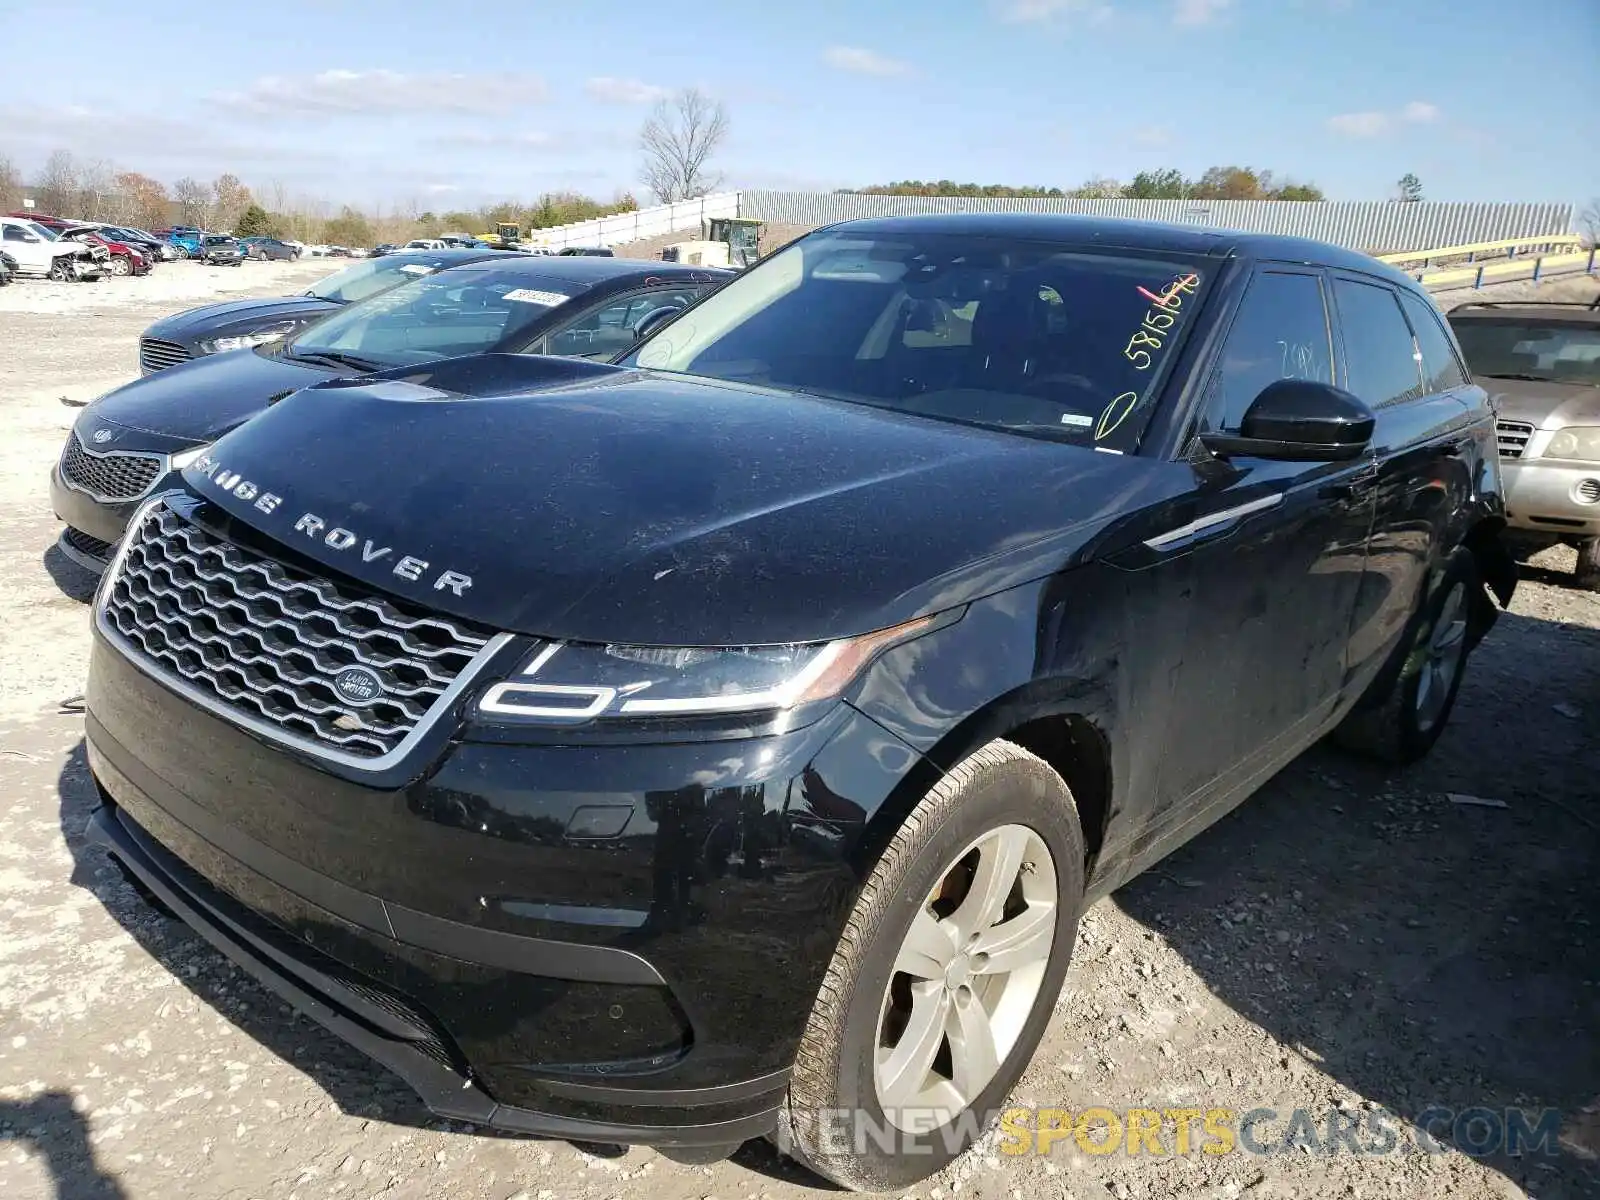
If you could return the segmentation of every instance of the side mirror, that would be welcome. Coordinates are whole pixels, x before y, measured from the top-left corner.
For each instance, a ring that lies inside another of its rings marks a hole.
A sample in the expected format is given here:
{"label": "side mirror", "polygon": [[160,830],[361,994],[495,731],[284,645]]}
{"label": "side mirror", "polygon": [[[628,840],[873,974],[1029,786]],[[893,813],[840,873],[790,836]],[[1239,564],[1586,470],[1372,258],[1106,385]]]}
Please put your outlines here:
{"label": "side mirror", "polygon": [[683,306],[666,306],[653,310],[638,321],[633,327],[632,334],[636,341],[648,336],[683,311]]}
{"label": "side mirror", "polygon": [[1245,412],[1238,435],[1204,433],[1199,440],[1216,457],[1246,456],[1291,461],[1338,461],[1358,458],[1368,446],[1375,426],[1375,415],[1359,397],[1332,385],[1315,381],[1283,378],[1266,386]]}

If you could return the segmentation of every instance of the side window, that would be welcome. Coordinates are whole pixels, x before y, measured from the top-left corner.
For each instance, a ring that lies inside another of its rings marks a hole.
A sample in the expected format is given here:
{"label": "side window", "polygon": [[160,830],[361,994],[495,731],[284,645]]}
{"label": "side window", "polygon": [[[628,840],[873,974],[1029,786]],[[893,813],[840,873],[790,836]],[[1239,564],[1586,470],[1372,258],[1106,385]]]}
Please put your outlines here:
{"label": "side window", "polygon": [[1342,326],[1349,390],[1374,409],[1424,395],[1419,352],[1394,292],[1385,286],[1340,278],[1335,280],[1334,289]]}
{"label": "side window", "polygon": [[14,226],[4,226],[4,240],[11,241],[24,241],[23,231]]}
{"label": "side window", "polygon": [[1441,323],[1442,317],[1431,304],[1408,292],[1401,292],[1401,298],[1422,354],[1422,364],[1429,394],[1435,394],[1465,385],[1467,381],[1454,348]]}
{"label": "side window", "polygon": [[1207,426],[1226,431],[1237,431],[1246,410],[1264,388],[1277,380],[1288,378],[1333,382],[1330,332],[1321,278],[1314,274],[1264,270],[1251,283],[1228,336],[1207,407]]}
{"label": "side window", "polygon": [[634,342],[633,328],[648,314],[664,306],[683,307],[698,297],[699,288],[687,287],[679,289],[661,289],[624,295],[585,313],[528,348],[527,352],[591,358],[609,357],[629,348]]}

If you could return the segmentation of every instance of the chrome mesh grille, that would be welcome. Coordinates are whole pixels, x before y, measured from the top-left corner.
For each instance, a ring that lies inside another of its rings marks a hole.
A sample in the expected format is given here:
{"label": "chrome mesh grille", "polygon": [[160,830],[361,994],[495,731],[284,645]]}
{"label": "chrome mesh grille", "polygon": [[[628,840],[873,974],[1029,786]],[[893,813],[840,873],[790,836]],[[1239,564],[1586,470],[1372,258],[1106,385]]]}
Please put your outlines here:
{"label": "chrome mesh grille", "polygon": [[115,452],[102,455],[88,453],[75,433],[68,438],[60,464],[62,477],[70,486],[105,500],[122,501],[140,499],[152,487],[163,472],[163,463],[160,457],[152,454]]}
{"label": "chrome mesh grille", "polygon": [[[490,633],[451,619],[406,610],[384,599],[367,596],[223,540],[190,523],[160,504],[131,536],[127,554],[105,600],[104,618],[132,649],[242,717],[265,722],[291,736],[362,758],[377,758],[394,751],[417,728],[490,640]],[[341,671],[359,664],[380,678],[385,691],[377,701],[357,708],[340,697],[332,682]]]}
{"label": "chrome mesh grille", "polygon": [[141,338],[140,343],[140,367],[143,372],[152,373],[188,361],[191,357],[189,350],[179,343],[155,338]]}
{"label": "chrome mesh grille", "polygon": [[1503,420],[1498,420],[1496,424],[1497,441],[1499,453],[1502,458],[1516,459],[1521,457],[1535,430],[1535,426],[1531,423]]}

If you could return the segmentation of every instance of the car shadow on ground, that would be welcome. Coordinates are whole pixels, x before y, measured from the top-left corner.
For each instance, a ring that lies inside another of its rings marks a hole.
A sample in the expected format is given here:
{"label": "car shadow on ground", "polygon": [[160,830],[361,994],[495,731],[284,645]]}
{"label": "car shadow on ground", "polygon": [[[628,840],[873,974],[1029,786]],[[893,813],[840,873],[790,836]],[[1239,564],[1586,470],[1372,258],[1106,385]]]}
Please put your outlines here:
{"label": "car shadow on ground", "polygon": [[[1429,1121],[1427,1132],[1547,1199],[1600,1193],[1600,926],[1600,786],[1600,632],[1506,614],[1471,661],[1451,724],[1429,757],[1405,770],[1386,770],[1322,745],[1309,752],[1223,821],[1115,894],[1113,902],[1178,951],[1220,1001],[1292,1049],[1280,1062],[1286,1074],[1318,1069],[1404,1122]],[[1548,1108],[1562,1114],[1558,1154],[1509,1156],[1502,1145],[1511,1109],[1522,1109],[1533,1128]],[[1450,1116],[1485,1109],[1493,1116],[1457,1123]],[[1488,801],[1488,805],[1453,802],[1450,793]],[[1318,1129],[1328,1129],[1326,1111],[1311,1114]],[[1289,1115],[1269,1127],[1281,1137]]]}
{"label": "car shadow on ground", "polygon": [[32,1149],[42,1160],[51,1178],[56,1196],[78,1200],[122,1200],[127,1194],[117,1181],[103,1172],[88,1140],[88,1129],[84,1118],[74,1110],[72,1096],[60,1091],[47,1091],[27,1101],[0,1101],[0,1142],[11,1141]]}
{"label": "car shadow on ground", "polygon": [[64,554],[58,543],[52,543],[44,552],[41,558],[44,569],[61,592],[73,600],[86,604],[91,602],[96,592],[100,577],[74,562]]}

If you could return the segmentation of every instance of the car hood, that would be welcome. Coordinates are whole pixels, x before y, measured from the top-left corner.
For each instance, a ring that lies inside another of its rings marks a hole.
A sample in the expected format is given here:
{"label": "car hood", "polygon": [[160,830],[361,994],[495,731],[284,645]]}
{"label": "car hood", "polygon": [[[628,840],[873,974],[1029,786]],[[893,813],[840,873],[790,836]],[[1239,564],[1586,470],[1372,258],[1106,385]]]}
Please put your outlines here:
{"label": "car hood", "polygon": [[1503,419],[1528,422],[1542,428],[1556,428],[1578,424],[1600,424],[1600,387],[1586,384],[1476,377],[1475,381],[1488,391],[1497,415]]}
{"label": "car hood", "polygon": [[[595,642],[734,645],[820,640],[879,629],[1060,570],[1091,536],[1129,505],[1129,494],[1173,480],[1162,464],[783,392],[547,358],[553,382],[508,395],[472,398],[406,382],[366,379],[299,392],[228,436],[183,474],[187,487],[252,527],[324,565],[377,588],[498,629]],[[401,560],[425,563],[412,581],[395,570]],[[457,589],[441,573],[472,579]]]}
{"label": "car hood", "polygon": [[209,336],[222,332],[253,329],[288,317],[306,324],[342,307],[332,302],[308,296],[291,296],[265,299],[236,300],[197,307],[167,317],[150,326],[143,336],[174,340],[201,335]]}
{"label": "car hood", "polygon": [[103,396],[85,411],[123,427],[196,444],[212,440],[255,415],[284,394],[330,379],[336,371],[247,349],[206,356],[147,375]]}

